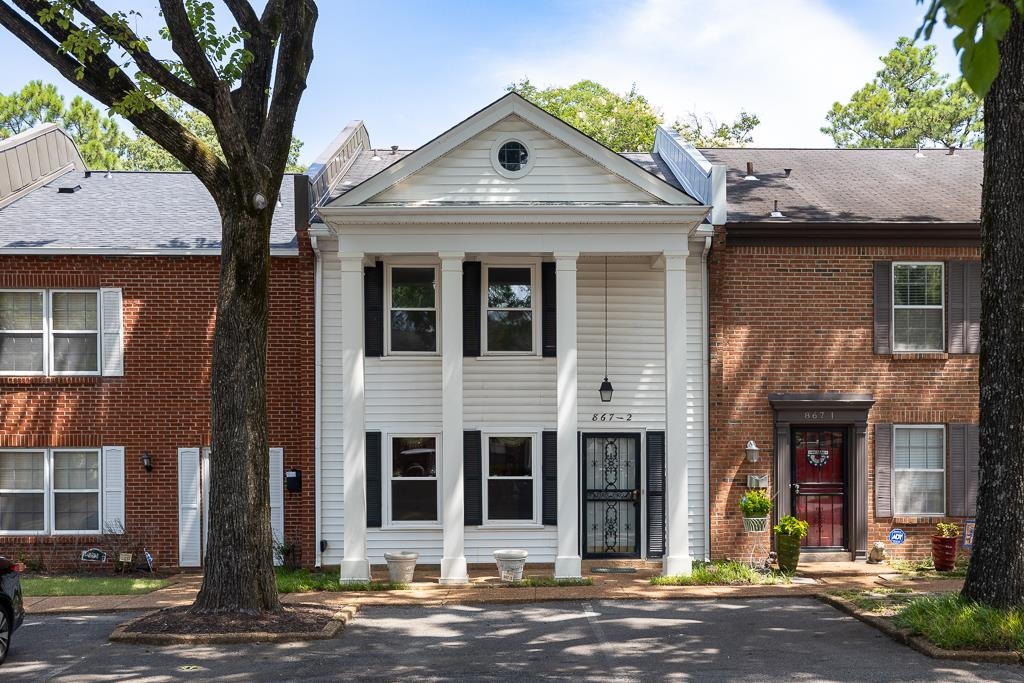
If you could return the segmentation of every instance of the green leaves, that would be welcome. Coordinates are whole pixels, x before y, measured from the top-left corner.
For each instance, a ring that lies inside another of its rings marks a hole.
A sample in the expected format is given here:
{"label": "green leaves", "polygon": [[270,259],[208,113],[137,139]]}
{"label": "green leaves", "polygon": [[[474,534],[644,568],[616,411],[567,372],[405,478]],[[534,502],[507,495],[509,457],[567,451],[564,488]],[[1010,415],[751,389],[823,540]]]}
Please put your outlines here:
{"label": "green leaves", "polygon": [[759,116],[741,110],[737,119],[730,124],[718,121],[708,114],[701,117],[691,111],[688,116],[688,121],[677,120],[672,126],[684,140],[699,148],[716,147],[742,147],[753,142],[752,131],[760,122]]}
{"label": "green leaves", "polygon": [[[215,8],[212,2],[200,0],[185,0],[186,13],[195,32],[196,40],[214,67],[215,71],[220,79],[232,84],[241,78],[247,65],[251,63],[254,55],[240,46],[251,36],[236,26],[232,26],[225,34],[221,35],[216,24]],[[184,78],[187,72],[179,62],[169,62],[168,67],[178,76]],[[170,38],[169,30],[165,27],[160,29],[160,36],[169,42]]]}

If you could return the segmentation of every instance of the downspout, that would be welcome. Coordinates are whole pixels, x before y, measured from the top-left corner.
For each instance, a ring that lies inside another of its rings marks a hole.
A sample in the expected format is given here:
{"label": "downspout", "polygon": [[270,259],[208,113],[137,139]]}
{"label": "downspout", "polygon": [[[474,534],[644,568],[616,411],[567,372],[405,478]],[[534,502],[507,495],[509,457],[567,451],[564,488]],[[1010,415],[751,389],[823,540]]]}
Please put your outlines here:
{"label": "downspout", "polygon": [[314,289],[315,295],[314,318],[315,400],[314,452],[315,462],[314,473],[315,495],[315,568],[321,567],[322,562],[321,529],[321,458],[321,381],[322,368],[321,349],[322,291],[322,278],[321,255],[319,250],[316,235],[310,235],[311,245],[315,256],[314,261]]}
{"label": "downspout", "polygon": [[710,406],[711,400],[709,380],[709,359],[710,329],[708,256],[712,245],[712,236],[706,236],[701,258],[702,296],[703,322],[705,342],[702,346],[702,362],[703,384],[705,394],[703,403],[704,459],[704,506],[707,523],[705,537],[705,560],[710,559],[711,518],[710,501]]}

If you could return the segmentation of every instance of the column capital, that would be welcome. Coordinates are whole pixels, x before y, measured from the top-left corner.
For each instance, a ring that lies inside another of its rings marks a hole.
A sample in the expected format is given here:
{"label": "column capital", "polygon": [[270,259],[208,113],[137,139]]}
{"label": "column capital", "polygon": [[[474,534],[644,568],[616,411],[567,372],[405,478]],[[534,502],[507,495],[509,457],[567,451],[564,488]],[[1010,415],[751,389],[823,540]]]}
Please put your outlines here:
{"label": "column capital", "polygon": [[463,263],[465,256],[465,252],[438,252],[438,256],[441,262],[441,267],[442,271],[448,271],[452,272],[457,271],[461,272]]}
{"label": "column capital", "polygon": [[686,270],[686,259],[689,255],[688,251],[665,251],[661,253],[664,260],[664,265],[666,270]]}
{"label": "column capital", "polygon": [[580,256],[580,252],[576,251],[556,251],[558,252],[553,252],[553,256],[556,261],[571,261],[575,262]]}
{"label": "column capital", "polygon": [[365,254],[361,252],[346,252],[344,253],[339,253],[339,260],[342,272],[362,272],[363,268],[363,262]]}

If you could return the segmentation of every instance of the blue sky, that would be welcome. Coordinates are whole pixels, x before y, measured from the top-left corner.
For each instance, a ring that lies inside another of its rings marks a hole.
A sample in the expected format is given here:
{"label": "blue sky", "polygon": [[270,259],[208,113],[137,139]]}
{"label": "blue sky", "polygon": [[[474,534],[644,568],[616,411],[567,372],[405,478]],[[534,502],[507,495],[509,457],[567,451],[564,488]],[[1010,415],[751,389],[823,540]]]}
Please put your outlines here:
{"label": "blue sky", "polygon": [[[924,9],[913,0],[525,0],[514,2],[434,0],[376,0],[372,2],[321,0],[313,65],[294,134],[305,142],[302,159],[310,163],[351,119],[363,119],[375,146],[415,148],[500,96],[511,82],[527,77],[537,86],[566,85],[586,77],[621,92],[633,85],[661,110],[667,124],[691,111],[731,121],[741,109],[757,114],[763,123],[753,132],[755,146],[829,147],[830,139],[819,132],[827,109],[871,79],[879,67],[878,59],[903,35],[913,35]],[[77,91],[23,45],[0,30],[0,92],[9,93],[35,77],[55,83],[69,99]],[[950,74],[958,69],[949,32],[941,28],[934,37],[941,70]],[[132,3],[149,21],[157,21],[156,0]]]}

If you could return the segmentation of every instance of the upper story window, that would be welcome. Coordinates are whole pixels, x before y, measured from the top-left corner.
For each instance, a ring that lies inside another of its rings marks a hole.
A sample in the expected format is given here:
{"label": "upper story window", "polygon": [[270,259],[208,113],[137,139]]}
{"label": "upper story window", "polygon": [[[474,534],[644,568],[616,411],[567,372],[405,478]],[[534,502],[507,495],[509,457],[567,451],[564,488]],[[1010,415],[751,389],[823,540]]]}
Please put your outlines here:
{"label": "upper story window", "polygon": [[944,267],[942,263],[894,263],[892,269],[893,294],[892,299],[893,352],[940,352],[944,350]]}
{"label": "upper story window", "polygon": [[945,430],[943,426],[896,425],[893,430],[893,502],[895,515],[940,516],[945,514]]}
{"label": "upper story window", "polygon": [[[15,375],[80,375],[101,374],[101,317],[100,292],[96,290],[0,290],[0,374]],[[108,322],[115,333],[111,338],[111,344],[120,344],[120,293],[115,290],[106,290],[116,293],[116,319]]]}
{"label": "upper story window", "polygon": [[487,353],[506,353],[531,354],[535,352],[534,322],[535,318],[535,268],[528,266],[487,266],[484,280],[486,312],[484,325],[485,331],[485,349]]}
{"label": "upper story window", "polygon": [[390,516],[393,523],[413,522],[418,523],[439,522],[438,452],[436,436],[396,436],[391,438],[390,497]]}
{"label": "upper story window", "polygon": [[502,137],[495,141],[491,150],[491,158],[492,166],[498,174],[506,178],[515,179],[523,177],[531,170],[533,163],[533,155],[529,146],[526,141],[513,137]]}
{"label": "upper story window", "polygon": [[390,349],[391,353],[437,353],[437,268],[432,266],[391,266],[389,270],[390,280],[388,305],[390,313],[389,327]]}

